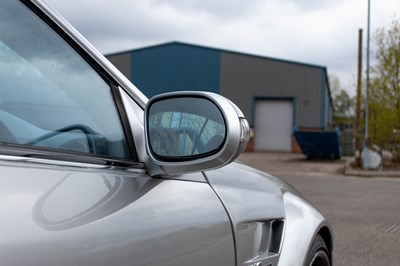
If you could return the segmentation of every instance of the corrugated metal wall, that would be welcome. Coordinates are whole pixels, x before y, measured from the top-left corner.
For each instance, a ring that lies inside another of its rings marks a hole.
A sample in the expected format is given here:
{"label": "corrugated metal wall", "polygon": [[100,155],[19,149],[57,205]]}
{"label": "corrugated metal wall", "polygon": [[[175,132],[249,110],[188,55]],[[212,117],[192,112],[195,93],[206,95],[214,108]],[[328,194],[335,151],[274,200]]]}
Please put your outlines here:
{"label": "corrugated metal wall", "polygon": [[175,91],[191,90],[198,91],[209,91],[219,93],[219,74],[220,64],[219,52],[215,50],[176,43],[163,45],[132,51],[131,56],[131,79],[136,86],[141,89],[148,98],[161,93]]}
{"label": "corrugated metal wall", "polygon": [[131,80],[131,66],[130,68],[131,60],[131,53],[129,52],[125,52],[127,53],[121,53],[107,56],[108,60],[116,66],[127,78]]}
{"label": "corrugated metal wall", "polygon": [[221,94],[233,100],[241,109],[248,118],[250,123],[254,124],[254,104],[256,98],[277,99],[282,98],[293,98],[295,110],[294,119],[294,123],[299,127],[321,128],[321,119],[325,121],[325,115],[322,109],[325,105],[322,106],[322,99],[325,99],[325,92],[322,96],[321,77],[323,68],[283,61],[253,56],[225,52],[221,52],[221,81],[220,90]]}
{"label": "corrugated metal wall", "polygon": [[294,111],[293,120],[295,126],[302,128],[324,129],[332,120],[332,109],[326,69],[323,67],[238,53],[175,42],[166,44],[134,50],[128,52],[107,56],[148,98],[164,92],[188,90],[203,90],[222,94],[236,103],[244,113],[253,127],[254,125],[255,99],[290,99],[293,103]]}
{"label": "corrugated metal wall", "polygon": [[328,125],[332,124],[333,114],[332,104],[331,99],[330,91],[328,85],[327,73],[325,71],[324,73],[324,83],[326,92],[325,103],[326,108],[325,109],[325,122],[324,126],[326,127]]}

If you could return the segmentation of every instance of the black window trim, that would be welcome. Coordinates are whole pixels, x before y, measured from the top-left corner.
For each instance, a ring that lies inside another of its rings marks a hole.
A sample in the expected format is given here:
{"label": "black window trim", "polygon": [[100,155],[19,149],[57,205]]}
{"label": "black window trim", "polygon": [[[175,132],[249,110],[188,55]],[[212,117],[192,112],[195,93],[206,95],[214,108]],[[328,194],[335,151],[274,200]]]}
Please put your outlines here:
{"label": "black window trim", "polygon": [[122,125],[125,136],[127,142],[128,148],[133,158],[132,159],[136,161],[139,161],[137,152],[135,148],[135,146],[132,129],[131,128],[128,116],[118,86],[111,83],[110,86],[115,104],[121,120],[121,125]]}
{"label": "black window trim", "polygon": [[85,164],[89,164],[106,166],[113,167],[120,167],[141,169],[145,170],[145,166],[144,163],[136,162],[126,159],[120,159],[112,157],[102,156],[80,152],[70,151],[50,148],[33,146],[28,146],[21,144],[8,143],[0,142],[0,156],[18,156],[26,158],[39,159],[68,162],[72,163]]}

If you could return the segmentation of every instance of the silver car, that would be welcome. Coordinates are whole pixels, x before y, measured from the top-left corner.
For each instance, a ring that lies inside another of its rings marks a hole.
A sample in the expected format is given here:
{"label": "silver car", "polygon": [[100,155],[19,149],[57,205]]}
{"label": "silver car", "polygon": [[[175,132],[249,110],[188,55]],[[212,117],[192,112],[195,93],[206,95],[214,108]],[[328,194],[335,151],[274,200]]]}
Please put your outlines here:
{"label": "silver car", "polygon": [[252,265],[256,266],[315,265],[332,265],[332,233],[329,223],[294,188],[274,177],[234,161],[244,149],[249,138],[249,126],[241,111],[229,100],[219,95],[206,92],[177,92],[157,96],[149,100],[60,16],[40,0],[1,0],[0,5],[0,265],[97,265]]}

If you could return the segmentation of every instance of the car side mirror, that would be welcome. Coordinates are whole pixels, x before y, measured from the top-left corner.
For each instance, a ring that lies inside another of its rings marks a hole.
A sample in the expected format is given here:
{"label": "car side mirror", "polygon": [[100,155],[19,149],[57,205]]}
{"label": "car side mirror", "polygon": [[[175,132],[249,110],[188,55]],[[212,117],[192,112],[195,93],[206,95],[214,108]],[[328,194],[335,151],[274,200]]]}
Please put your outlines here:
{"label": "car side mirror", "polygon": [[145,127],[146,149],[151,162],[149,169],[150,175],[172,175],[198,171],[211,169],[220,167],[231,162],[241,154],[246,146],[249,139],[249,126],[240,109],[226,98],[217,94],[206,92],[176,92],[156,96],[149,100],[145,109]]}

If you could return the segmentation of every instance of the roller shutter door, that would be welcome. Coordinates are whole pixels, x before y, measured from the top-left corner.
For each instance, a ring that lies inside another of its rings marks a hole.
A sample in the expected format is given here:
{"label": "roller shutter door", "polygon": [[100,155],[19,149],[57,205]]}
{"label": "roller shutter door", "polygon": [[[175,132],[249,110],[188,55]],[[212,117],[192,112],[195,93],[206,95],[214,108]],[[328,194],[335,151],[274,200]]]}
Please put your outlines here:
{"label": "roller shutter door", "polygon": [[292,141],[291,137],[293,128],[293,105],[291,100],[257,100],[255,108],[255,122],[254,149],[257,151],[292,151]]}

